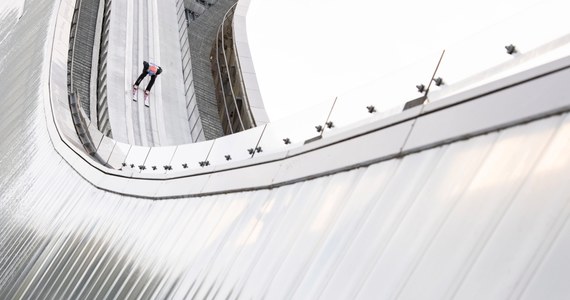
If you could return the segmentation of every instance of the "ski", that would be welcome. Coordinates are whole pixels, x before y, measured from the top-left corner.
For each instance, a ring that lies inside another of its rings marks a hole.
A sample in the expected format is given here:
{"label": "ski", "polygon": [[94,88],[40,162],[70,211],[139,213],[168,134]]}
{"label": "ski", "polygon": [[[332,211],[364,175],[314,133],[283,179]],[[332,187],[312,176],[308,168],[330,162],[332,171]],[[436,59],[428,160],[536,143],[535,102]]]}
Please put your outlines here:
{"label": "ski", "polygon": [[136,102],[137,102],[138,94],[137,95],[138,88],[135,86],[133,86],[132,91],[132,100]]}
{"label": "ski", "polygon": [[149,99],[150,97],[149,92],[148,94],[145,90],[144,97],[144,105],[147,107],[151,106],[150,105],[150,99]]}

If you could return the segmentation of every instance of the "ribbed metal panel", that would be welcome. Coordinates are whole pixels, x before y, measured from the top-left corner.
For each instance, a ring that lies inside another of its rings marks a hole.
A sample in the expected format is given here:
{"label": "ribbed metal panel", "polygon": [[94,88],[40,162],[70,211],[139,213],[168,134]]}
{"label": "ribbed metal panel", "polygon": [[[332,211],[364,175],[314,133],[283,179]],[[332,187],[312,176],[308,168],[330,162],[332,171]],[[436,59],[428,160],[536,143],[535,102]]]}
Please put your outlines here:
{"label": "ribbed metal panel", "polygon": [[[570,277],[570,269],[557,267],[568,263],[570,201],[567,180],[570,175],[570,116],[562,115],[348,172],[270,190],[166,201],[144,201],[101,192],[86,183],[65,165],[45,164],[35,182],[28,181],[36,172],[30,169],[14,176],[15,197],[2,197],[1,298],[115,298],[278,299],[387,299],[395,297],[433,299],[451,298],[498,299],[548,293],[551,299],[564,299],[570,291],[562,278]],[[50,152],[48,144],[40,152]]]}

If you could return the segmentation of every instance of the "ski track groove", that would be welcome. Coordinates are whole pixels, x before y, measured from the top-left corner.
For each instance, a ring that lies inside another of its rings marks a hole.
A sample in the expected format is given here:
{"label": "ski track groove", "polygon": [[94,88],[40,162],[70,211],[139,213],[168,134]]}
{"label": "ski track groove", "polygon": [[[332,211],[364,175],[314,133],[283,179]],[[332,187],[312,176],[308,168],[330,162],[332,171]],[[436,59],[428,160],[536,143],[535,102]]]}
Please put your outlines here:
{"label": "ski track groove", "polygon": [[[148,29],[149,45],[148,49],[149,51],[149,62],[157,63],[154,56],[154,49],[153,45],[155,44],[154,40],[153,31],[151,30],[151,26],[154,26],[154,21],[152,25],[150,20],[154,20],[153,11],[151,10],[152,4],[152,0],[147,0],[147,14],[149,22],[147,22]],[[149,94],[151,104],[150,106],[150,110],[149,114],[151,122],[151,129],[152,137],[154,142],[154,146],[160,145],[161,143],[157,130],[158,126],[157,127],[157,122],[155,106],[154,100],[153,93]]]}
{"label": "ski track groove", "polygon": [[132,69],[132,61],[130,55],[133,51],[132,43],[133,39],[132,33],[133,29],[132,22],[133,17],[132,12],[132,2],[127,0],[127,18],[126,23],[127,27],[126,34],[126,51],[125,56],[126,60],[125,65],[125,94],[124,98],[125,100],[125,104],[127,135],[127,139],[131,145],[135,144],[134,133],[131,104],[132,100],[132,93],[127,91],[130,90],[129,86],[131,85],[129,75]]}
{"label": "ski track groove", "polygon": [[[163,98],[161,82],[157,81],[156,85],[155,96],[155,104],[158,127],[159,140],[164,144],[166,144],[167,140],[163,108]],[[155,59],[157,64],[161,66],[160,37],[158,19],[158,4],[156,0],[152,0],[153,22],[153,34],[155,41],[152,45],[155,51]]]}
{"label": "ski track groove", "polygon": [[[144,29],[143,14],[144,4],[138,1],[134,1],[137,3],[138,19],[138,48],[137,55],[138,68],[135,74],[137,74],[144,59],[144,55],[143,51],[144,47],[144,40],[143,33]],[[137,102],[138,110],[137,112],[139,120],[139,126],[140,128],[139,133],[141,137],[141,142],[143,146],[149,146],[149,143],[147,135],[145,117],[144,94],[141,102],[140,99],[140,86],[138,91],[137,89]]]}

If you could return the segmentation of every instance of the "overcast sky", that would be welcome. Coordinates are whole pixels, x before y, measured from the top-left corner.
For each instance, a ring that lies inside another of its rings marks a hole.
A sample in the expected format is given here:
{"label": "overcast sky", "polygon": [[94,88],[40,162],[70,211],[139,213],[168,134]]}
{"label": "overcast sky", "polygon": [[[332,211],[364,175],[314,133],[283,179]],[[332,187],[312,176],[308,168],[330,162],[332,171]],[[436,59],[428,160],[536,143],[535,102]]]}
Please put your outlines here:
{"label": "overcast sky", "polygon": [[[441,51],[449,45],[459,43],[474,34],[542,1],[539,0],[481,0],[477,1],[443,0],[421,1],[417,0],[397,1],[367,0],[352,1],[340,0],[251,0],[247,20],[249,41],[260,88],[269,117],[274,121],[323,101],[373,83],[383,76]],[[399,103],[386,103],[387,108]]]}

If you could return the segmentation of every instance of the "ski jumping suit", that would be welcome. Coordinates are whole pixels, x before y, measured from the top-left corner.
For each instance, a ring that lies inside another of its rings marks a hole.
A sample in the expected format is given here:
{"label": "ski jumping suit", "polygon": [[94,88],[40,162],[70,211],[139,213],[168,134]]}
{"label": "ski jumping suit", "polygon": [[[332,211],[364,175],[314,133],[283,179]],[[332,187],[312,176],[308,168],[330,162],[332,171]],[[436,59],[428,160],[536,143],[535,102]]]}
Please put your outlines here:
{"label": "ski jumping suit", "polygon": [[143,67],[144,67],[142,72],[138,78],[135,83],[135,86],[139,86],[139,85],[146,75],[149,75],[151,79],[150,80],[146,88],[146,91],[150,92],[151,89],[154,83],[156,78],[162,71],[161,67],[158,66],[152,63],[150,63],[150,64],[146,61],[143,62]]}

